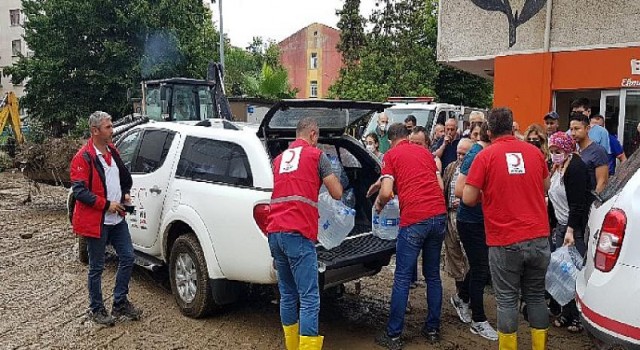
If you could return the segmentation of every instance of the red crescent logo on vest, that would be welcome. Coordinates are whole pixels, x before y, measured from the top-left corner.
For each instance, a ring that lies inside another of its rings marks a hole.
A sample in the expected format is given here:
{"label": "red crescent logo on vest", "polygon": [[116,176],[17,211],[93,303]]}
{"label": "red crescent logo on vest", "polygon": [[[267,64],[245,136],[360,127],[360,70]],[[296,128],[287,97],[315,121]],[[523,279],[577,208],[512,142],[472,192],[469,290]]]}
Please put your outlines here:
{"label": "red crescent logo on vest", "polygon": [[512,154],[507,154],[513,158],[515,158],[515,163],[510,163],[511,166],[518,167],[522,162],[522,160],[520,154],[510,153]]}
{"label": "red crescent logo on vest", "polygon": [[506,153],[507,168],[509,174],[525,174],[526,170],[525,169],[525,163],[523,157],[521,153]]}
{"label": "red crescent logo on vest", "polygon": [[[295,158],[296,154],[293,152],[284,152],[283,156],[283,160],[286,163],[291,163]],[[286,157],[290,158],[288,159],[284,159]]]}

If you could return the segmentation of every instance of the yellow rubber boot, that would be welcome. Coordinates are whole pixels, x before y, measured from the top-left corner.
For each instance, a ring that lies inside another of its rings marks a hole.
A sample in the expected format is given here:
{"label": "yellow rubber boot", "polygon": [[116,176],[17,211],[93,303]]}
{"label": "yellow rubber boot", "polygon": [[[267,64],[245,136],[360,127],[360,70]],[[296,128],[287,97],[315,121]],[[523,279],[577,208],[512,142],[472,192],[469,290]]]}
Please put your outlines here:
{"label": "yellow rubber boot", "polygon": [[298,350],[300,341],[299,332],[299,324],[295,322],[295,324],[287,326],[283,324],[283,328],[285,337],[285,345],[287,350]]}
{"label": "yellow rubber boot", "polygon": [[531,328],[531,334],[532,350],[546,350],[547,348],[547,329],[539,329]]}
{"label": "yellow rubber boot", "polygon": [[499,332],[498,331],[499,341],[499,350],[517,350],[517,333],[513,333],[507,334]]}
{"label": "yellow rubber boot", "polygon": [[324,336],[300,336],[300,341],[299,350],[320,350],[322,349],[323,341]]}

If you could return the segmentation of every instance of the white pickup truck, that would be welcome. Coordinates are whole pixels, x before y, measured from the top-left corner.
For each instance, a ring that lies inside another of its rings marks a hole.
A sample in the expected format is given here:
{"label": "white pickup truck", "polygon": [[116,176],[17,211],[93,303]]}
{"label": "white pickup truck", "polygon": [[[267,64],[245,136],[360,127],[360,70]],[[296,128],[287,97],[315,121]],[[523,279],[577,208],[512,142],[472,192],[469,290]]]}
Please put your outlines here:
{"label": "white pickup truck", "polygon": [[[264,231],[273,187],[272,160],[294,140],[296,124],[302,117],[315,116],[319,122],[322,149],[340,158],[356,198],[356,221],[354,229],[340,246],[328,251],[318,244],[319,272],[320,282],[324,289],[377,273],[388,263],[395,250],[395,242],[378,239],[371,234],[371,216],[372,200],[365,197],[366,189],[379,178],[380,162],[355,139],[344,134],[346,129],[365,122],[366,118],[389,106],[381,103],[315,100],[284,100],[274,105],[259,126],[214,119],[197,122],[150,122],[131,129],[119,138],[117,145],[123,160],[132,173],[133,181],[131,196],[136,211],[126,217],[137,256],[136,263],[152,270],[168,268],[172,291],[183,314],[190,317],[201,317],[226,304],[234,302],[247,283],[276,284],[277,277]],[[81,255],[87,253],[79,249]]]}

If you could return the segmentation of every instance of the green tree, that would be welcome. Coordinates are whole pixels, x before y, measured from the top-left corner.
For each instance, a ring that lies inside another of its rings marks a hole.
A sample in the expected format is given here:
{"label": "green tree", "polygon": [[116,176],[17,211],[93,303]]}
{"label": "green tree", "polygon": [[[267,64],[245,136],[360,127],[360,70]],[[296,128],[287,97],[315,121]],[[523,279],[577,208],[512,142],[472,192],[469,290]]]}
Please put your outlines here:
{"label": "green tree", "polygon": [[490,108],[493,100],[493,83],[489,80],[442,64],[440,71],[435,87],[439,100],[454,104],[476,107]]}
{"label": "green tree", "polygon": [[335,12],[340,18],[337,26],[340,30],[340,41],[336,49],[341,52],[343,62],[347,68],[352,67],[357,64],[360,59],[361,53],[366,44],[366,38],[364,30],[366,23],[366,19],[360,15],[359,11],[361,0],[346,0],[342,9]]}
{"label": "green tree", "polygon": [[[341,70],[338,80],[329,89],[331,96],[335,98],[372,100],[381,101],[390,96],[433,96],[443,102],[481,107],[491,106],[492,94],[492,85],[490,81],[436,62],[437,30],[437,2],[430,0],[380,0],[376,2],[377,7],[370,17],[371,29],[366,35],[366,39],[363,47],[358,50],[359,58],[355,67]],[[340,15],[340,22],[347,23],[359,14],[351,1],[346,1]],[[352,46],[349,40],[351,32],[342,35],[338,49],[344,55],[351,55]]]}
{"label": "green tree", "polygon": [[38,121],[55,136],[60,136],[66,128],[74,126],[79,118],[86,118],[93,110],[104,110],[118,118],[131,110],[125,95],[128,88],[139,89],[139,82],[144,79],[180,76],[204,78],[208,61],[216,58],[217,36],[210,19],[210,14],[199,0],[108,0],[96,1],[74,0],[23,0],[23,10],[26,17],[24,38],[34,55],[23,56],[12,66],[5,69],[3,74],[10,75],[15,84],[27,79],[25,86],[26,95],[21,100],[22,106],[28,109],[30,117]]}
{"label": "green tree", "polygon": [[297,92],[291,89],[289,84],[286,70],[280,66],[275,68],[264,62],[261,72],[257,77],[249,75],[245,76],[246,82],[246,91],[248,95],[261,98],[274,99],[293,98]]}
{"label": "green tree", "polygon": [[434,95],[433,89],[439,68],[435,61],[435,46],[429,42],[432,35],[431,23],[434,10],[432,2],[421,0],[385,0],[379,2],[378,7],[369,18],[373,28],[366,35],[366,45],[361,51],[359,64],[356,69],[343,70],[336,83],[329,88],[331,96],[341,98],[352,98],[372,100],[383,100],[390,96]]}
{"label": "green tree", "polygon": [[269,41],[265,42],[261,37],[254,37],[251,44],[245,50],[235,47],[231,48],[229,53],[226,58],[225,87],[233,95],[241,96],[242,95],[274,99],[283,98],[291,98],[295,96],[296,91],[292,90],[288,82],[287,72],[280,62],[280,53],[277,44],[273,41]]}

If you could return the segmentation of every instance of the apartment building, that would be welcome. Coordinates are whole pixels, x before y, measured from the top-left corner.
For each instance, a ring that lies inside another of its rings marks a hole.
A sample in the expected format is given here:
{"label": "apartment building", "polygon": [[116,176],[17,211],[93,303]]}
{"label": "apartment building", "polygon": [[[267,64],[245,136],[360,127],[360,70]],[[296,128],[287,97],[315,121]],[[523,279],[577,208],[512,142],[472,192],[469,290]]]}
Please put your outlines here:
{"label": "apartment building", "polygon": [[290,85],[298,90],[297,98],[326,98],[329,88],[338,78],[342,62],[342,57],[336,47],[340,39],[340,30],[318,23],[313,23],[278,43],[281,53],[281,61],[288,73]]}
{"label": "apartment building", "polygon": [[[22,26],[24,22],[24,16],[22,12],[22,0],[0,0],[0,71],[5,67],[10,66],[17,61],[20,54],[27,55],[28,53],[26,44],[23,38],[24,30]],[[23,85],[12,85],[10,77],[0,76],[0,96],[4,95],[5,92],[12,91],[19,97],[23,95]]]}

